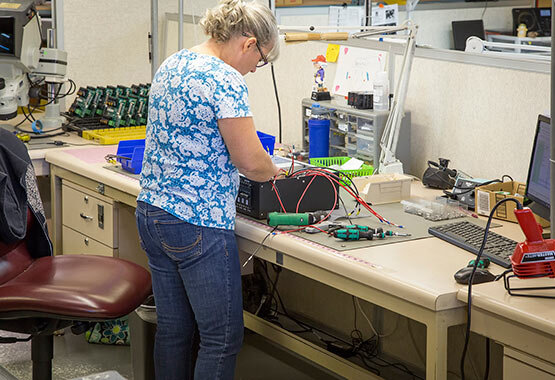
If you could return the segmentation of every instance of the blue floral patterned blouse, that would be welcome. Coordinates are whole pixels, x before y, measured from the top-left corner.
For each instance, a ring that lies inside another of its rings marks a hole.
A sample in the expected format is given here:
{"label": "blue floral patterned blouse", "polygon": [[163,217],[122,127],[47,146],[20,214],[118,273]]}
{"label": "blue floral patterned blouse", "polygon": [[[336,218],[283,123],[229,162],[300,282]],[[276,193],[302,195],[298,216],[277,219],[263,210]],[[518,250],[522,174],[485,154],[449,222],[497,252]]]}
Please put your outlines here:
{"label": "blue floral patterned blouse", "polygon": [[219,131],[217,121],[224,118],[250,117],[251,113],[248,101],[248,91],[242,74],[218,58],[182,49],[164,61],[155,76],[150,90],[149,111],[144,159],[140,180],[141,190],[138,199],[162,209],[189,223],[206,227],[233,229],[235,221],[235,200],[238,190],[239,176]]}

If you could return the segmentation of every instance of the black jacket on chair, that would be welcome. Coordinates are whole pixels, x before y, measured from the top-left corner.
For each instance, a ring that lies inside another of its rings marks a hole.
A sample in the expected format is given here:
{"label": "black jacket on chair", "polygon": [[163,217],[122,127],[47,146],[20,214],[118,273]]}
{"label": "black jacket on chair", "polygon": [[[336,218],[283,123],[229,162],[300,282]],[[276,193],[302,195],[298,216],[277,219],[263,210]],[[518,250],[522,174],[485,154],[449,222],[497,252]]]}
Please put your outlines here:
{"label": "black jacket on chair", "polygon": [[[9,244],[14,243],[26,237],[26,243],[30,252],[37,257],[52,255],[52,245],[47,233],[46,218],[37,185],[34,169],[26,147],[14,134],[0,127],[0,241]],[[27,208],[33,213],[38,223],[33,223],[31,229],[27,235]],[[26,203],[27,207],[23,207]]]}

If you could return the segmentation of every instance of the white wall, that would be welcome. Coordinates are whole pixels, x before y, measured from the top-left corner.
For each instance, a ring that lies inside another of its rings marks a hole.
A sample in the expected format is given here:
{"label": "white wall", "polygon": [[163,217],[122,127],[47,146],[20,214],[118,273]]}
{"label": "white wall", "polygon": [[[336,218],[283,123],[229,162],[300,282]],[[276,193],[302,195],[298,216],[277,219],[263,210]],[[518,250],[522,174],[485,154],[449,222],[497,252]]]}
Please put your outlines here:
{"label": "white wall", "polygon": [[[151,28],[151,0],[136,1],[126,0],[113,1],[109,0],[67,0],[63,2],[64,31],[65,48],[68,53],[68,77],[74,80],[78,86],[117,84],[126,85],[149,82],[151,77],[151,68],[148,58],[148,34]],[[161,38],[164,28],[165,12],[178,13],[178,0],[159,0],[159,34]],[[206,8],[216,4],[218,0],[188,1],[184,5],[185,13],[202,14]],[[159,47],[163,58],[162,46]]]}
{"label": "white wall", "polygon": [[[475,176],[490,178],[508,174],[519,180],[525,180],[537,114],[549,110],[549,75],[527,72],[416,58],[414,62],[406,105],[412,114],[412,130],[413,174],[422,175],[427,160],[442,157],[451,158],[453,166]],[[69,55],[68,75],[80,86],[93,85],[144,83],[150,81],[150,65],[148,61],[147,34],[150,28],[150,1],[73,0],[64,2],[65,45]],[[301,99],[310,95],[313,71],[311,60],[315,55],[324,53],[327,45],[317,42],[283,45],[281,57],[275,65],[282,111],[284,142],[301,145]],[[246,76],[257,129],[278,135],[277,110],[269,66]],[[160,34],[164,27],[164,12],[177,12],[177,0],[160,0]],[[334,63],[326,69],[327,83],[333,83]],[[207,3],[196,1],[195,12],[201,14]],[[185,10],[190,9],[190,3],[186,1]]]}

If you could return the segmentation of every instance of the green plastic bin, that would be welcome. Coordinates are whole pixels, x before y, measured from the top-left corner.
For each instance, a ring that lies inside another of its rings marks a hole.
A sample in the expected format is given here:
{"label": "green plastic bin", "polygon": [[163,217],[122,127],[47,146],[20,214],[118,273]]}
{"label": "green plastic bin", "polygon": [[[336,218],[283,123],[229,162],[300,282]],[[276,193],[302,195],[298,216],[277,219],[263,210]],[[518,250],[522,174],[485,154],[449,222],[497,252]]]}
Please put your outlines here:
{"label": "green plastic bin", "polygon": [[[340,175],[343,179],[344,184],[349,185],[351,184],[350,178],[364,176],[372,175],[374,170],[373,166],[364,164],[359,169],[353,170],[340,170],[341,175]],[[342,156],[333,157],[313,158],[310,159],[310,164],[320,167],[327,167],[335,165],[341,165],[351,159],[351,157]]]}

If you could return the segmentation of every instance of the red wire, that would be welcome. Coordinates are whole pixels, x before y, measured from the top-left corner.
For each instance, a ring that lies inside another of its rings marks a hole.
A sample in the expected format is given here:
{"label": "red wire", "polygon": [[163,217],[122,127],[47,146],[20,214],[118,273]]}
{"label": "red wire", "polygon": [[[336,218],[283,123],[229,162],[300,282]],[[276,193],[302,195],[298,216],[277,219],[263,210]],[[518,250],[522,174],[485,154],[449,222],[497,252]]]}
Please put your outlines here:
{"label": "red wire", "polygon": [[[317,176],[321,176],[327,179],[331,184],[334,190],[334,197],[335,199],[334,204],[329,213],[321,220],[317,224],[329,218],[329,217],[337,205],[338,199],[337,189],[334,184],[334,182],[340,186],[360,204],[378,219],[380,222],[403,228],[403,226],[390,222],[375,211],[361,197],[357,195],[348,187],[331,175],[333,173],[323,169],[318,170],[308,169],[303,169],[289,175],[296,178],[302,174],[312,175],[313,177],[303,192],[296,206],[296,211],[297,213],[301,202],[310,186],[316,177]],[[271,182],[283,212],[286,212],[285,208],[275,186],[274,182]],[[303,229],[304,228],[286,231],[283,232],[295,232]],[[328,175],[324,173],[330,173]],[[313,227],[318,228],[313,225]]]}
{"label": "red wire", "polygon": [[[356,200],[371,213],[383,223],[385,223],[402,228],[403,226],[398,225],[389,221],[383,217],[371,208],[367,203],[339,181],[330,175],[328,179],[333,181],[342,187]],[[294,173],[297,175],[300,173],[307,172],[311,173],[316,171],[309,169],[305,169]],[[317,170],[316,173],[320,173],[327,170]]]}
{"label": "red wire", "polygon": [[312,227],[318,229],[318,230],[327,234],[331,234],[329,232],[324,230],[317,227],[316,228],[316,224],[318,224],[322,222],[324,220],[322,220],[317,223],[312,225],[303,226],[302,228],[301,228],[290,230],[279,231],[279,233],[284,233],[297,232],[302,230],[306,228],[307,227]]}
{"label": "red wire", "polygon": [[279,202],[284,213],[286,213],[285,207],[284,206],[280,197],[276,187],[274,183],[274,181],[270,181],[275,192],[277,198]]}
{"label": "red wire", "polygon": [[[322,219],[317,223],[319,223],[329,218],[329,217],[335,208],[337,204],[338,200],[338,197],[337,190],[332,181],[333,177],[332,179],[330,176],[317,171],[308,170],[306,171],[310,173],[314,176],[310,182],[305,189],[299,200],[297,204],[296,211],[297,213],[300,203],[309,187],[316,177],[317,176],[322,176],[330,181],[331,185],[334,190],[334,204],[329,213]],[[296,175],[298,172],[294,174]]]}
{"label": "red wire", "polygon": [[[312,183],[316,177],[316,175],[314,175],[311,180],[305,188],[299,199],[299,200],[296,206],[296,211],[298,214],[298,210],[301,202],[305,194]],[[334,187],[332,182],[333,189],[334,188],[335,190],[335,185]]]}

